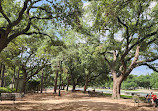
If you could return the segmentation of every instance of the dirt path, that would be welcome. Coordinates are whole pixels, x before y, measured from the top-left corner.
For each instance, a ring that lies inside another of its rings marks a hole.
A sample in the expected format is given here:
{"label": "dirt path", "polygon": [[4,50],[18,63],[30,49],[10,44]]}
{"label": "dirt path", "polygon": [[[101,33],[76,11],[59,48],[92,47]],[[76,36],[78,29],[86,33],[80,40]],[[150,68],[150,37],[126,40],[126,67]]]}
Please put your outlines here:
{"label": "dirt path", "polygon": [[51,93],[53,92],[49,92],[41,94],[26,94],[24,98],[22,99],[17,99],[14,105],[12,101],[2,101],[0,104],[0,111],[158,111],[158,108],[150,107],[146,104],[144,103],[140,103],[140,107],[134,106],[134,104],[132,100],[128,99],[113,100],[109,97],[90,97],[86,94],[85,94],[78,92],[74,93],[62,91],[60,97],[56,94]]}

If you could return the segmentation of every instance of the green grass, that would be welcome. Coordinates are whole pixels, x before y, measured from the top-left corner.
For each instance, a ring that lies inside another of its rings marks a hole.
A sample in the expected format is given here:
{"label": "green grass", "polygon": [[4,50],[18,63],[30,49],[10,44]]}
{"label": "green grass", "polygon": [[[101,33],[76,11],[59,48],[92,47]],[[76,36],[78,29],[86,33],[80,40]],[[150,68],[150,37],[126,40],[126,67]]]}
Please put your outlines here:
{"label": "green grass", "polygon": [[132,99],[132,96],[126,95],[120,95],[121,98],[128,99]]}
{"label": "green grass", "polygon": [[112,94],[107,93],[103,93],[104,96],[112,96]]}
{"label": "green grass", "polygon": [[[126,99],[132,99],[132,96],[128,95],[120,95],[121,98]],[[104,96],[109,96],[109,97],[113,95],[108,93],[103,93]],[[144,97],[139,97],[141,101],[145,101],[147,99]]]}

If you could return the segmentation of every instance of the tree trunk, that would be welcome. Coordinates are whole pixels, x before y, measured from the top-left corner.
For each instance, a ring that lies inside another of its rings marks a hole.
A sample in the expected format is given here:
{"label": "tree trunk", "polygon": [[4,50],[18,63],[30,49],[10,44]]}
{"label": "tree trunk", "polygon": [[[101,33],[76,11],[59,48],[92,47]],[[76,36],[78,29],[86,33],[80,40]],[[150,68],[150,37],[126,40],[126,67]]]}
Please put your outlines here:
{"label": "tree trunk", "polygon": [[27,93],[26,92],[26,87],[27,79],[27,75],[25,74],[23,82],[23,87],[21,92]]}
{"label": "tree trunk", "polygon": [[62,82],[62,90],[66,89],[65,88],[65,85],[63,81]]}
{"label": "tree trunk", "polygon": [[84,88],[84,92],[85,94],[88,84],[88,75],[86,75],[86,78]]}
{"label": "tree trunk", "polygon": [[4,78],[5,80],[4,76],[5,70],[5,65],[3,63],[2,68],[2,76],[1,81],[2,79],[1,83],[1,87],[4,87]]}
{"label": "tree trunk", "polygon": [[43,70],[42,68],[42,72],[41,81],[41,91],[40,91],[42,94],[43,90],[43,77],[44,73],[43,75]]}
{"label": "tree trunk", "polygon": [[8,40],[6,36],[3,35],[5,35],[5,31],[1,29],[0,30],[0,54],[2,50],[6,47],[7,47],[8,43]]}
{"label": "tree trunk", "polygon": [[69,83],[69,77],[67,77],[67,86],[66,91],[68,91]]}
{"label": "tree trunk", "polygon": [[72,92],[75,92],[76,84],[73,84]]}
{"label": "tree trunk", "polygon": [[117,78],[113,77],[113,87],[112,98],[115,99],[120,99],[120,90],[123,79],[123,76],[119,76],[121,77],[115,77]]}
{"label": "tree trunk", "polygon": [[22,92],[26,93],[26,89],[27,77],[27,73],[25,67],[26,66],[22,66],[23,72],[23,80],[24,78],[23,82],[23,86],[21,92]]}
{"label": "tree trunk", "polygon": [[1,85],[1,81],[2,83],[1,79],[2,69],[2,62],[0,65],[0,87]]}
{"label": "tree trunk", "polygon": [[76,91],[75,90],[76,85],[75,82],[74,76],[75,75],[71,74],[72,78],[71,76],[72,81],[73,89],[72,87],[72,92]]}
{"label": "tree trunk", "polygon": [[70,90],[69,89],[69,84],[67,84],[66,91]]}
{"label": "tree trunk", "polygon": [[58,69],[56,72],[56,76],[54,84],[54,93],[56,93],[57,87],[58,74]]}
{"label": "tree trunk", "polygon": [[19,83],[19,79],[20,67],[19,67],[17,75],[17,79],[16,82],[17,80],[16,84],[17,82],[16,87],[16,92],[18,92]]}
{"label": "tree trunk", "polygon": [[15,65],[13,66],[14,72],[12,80],[12,90],[15,86],[14,85],[15,81],[15,77],[16,69]]}

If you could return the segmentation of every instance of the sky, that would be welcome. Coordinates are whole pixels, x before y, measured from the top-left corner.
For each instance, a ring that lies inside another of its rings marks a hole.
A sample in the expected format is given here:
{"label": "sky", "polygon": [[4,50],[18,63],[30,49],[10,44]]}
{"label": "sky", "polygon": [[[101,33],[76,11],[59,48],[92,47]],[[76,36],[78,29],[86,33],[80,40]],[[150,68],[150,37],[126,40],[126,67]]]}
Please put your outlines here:
{"label": "sky", "polygon": [[[131,74],[138,75],[144,75],[153,73],[153,70],[152,70],[145,66],[141,66],[136,68],[131,72]],[[158,3],[156,2],[152,2],[149,7],[152,8]],[[86,7],[89,3],[90,2],[84,2],[84,7]],[[18,1],[23,1],[21,0],[15,0]],[[158,63],[158,61],[155,62]]]}
{"label": "sky", "polygon": [[138,67],[134,69],[133,70],[131,73],[131,74],[138,75],[144,75],[153,73],[153,70],[152,70],[145,66],[142,66]]}

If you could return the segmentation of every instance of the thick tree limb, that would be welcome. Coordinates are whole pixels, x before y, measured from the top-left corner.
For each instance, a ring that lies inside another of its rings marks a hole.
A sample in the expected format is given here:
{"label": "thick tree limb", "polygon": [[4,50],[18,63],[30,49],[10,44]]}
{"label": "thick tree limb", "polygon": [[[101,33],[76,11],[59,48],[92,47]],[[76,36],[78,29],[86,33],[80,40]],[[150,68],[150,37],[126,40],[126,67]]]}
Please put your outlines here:
{"label": "thick tree limb", "polygon": [[138,44],[136,50],[135,55],[134,60],[133,60],[131,65],[135,63],[137,62],[135,61],[137,61],[139,56],[139,52],[140,46]]}
{"label": "thick tree limb", "polygon": [[125,52],[122,56],[121,58],[121,62],[123,66],[123,73],[127,72],[126,71],[126,67],[125,60],[124,59],[126,55],[124,55],[128,52],[129,46],[129,42],[130,44],[129,39],[130,37],[129,33],[129,29],[127,25],[121,21],[119,17],[117,17],[118,22],[123,25],[126,29],[126,33],[127,37],[126,38],[126,43],[127,41]]}
{"label": "thick tree limb", "polygon": [[157,56],[155,57],[154,57],[150,59],[139,61],[135,63],[137,64],[142,64],[148,62],[152,62],[158,59],[158,56]]}
{"label": "thick tree limb", "polygon": [[138,44],[135,52],[135,56],[134,59],[128,68],[128,69],[125,73],[125,74],[129,74],[136,66],[139,55],[139,51],[140,47]]}
{"label": "thick tree limb", "polygon": [[154,42],[154,41],[158,40],[158,38],[156,38],[152,40],[147,43],[147,45],[148,45]]}
{"label": "thick tree limb", "polygon": [[138,65],[140,66],[144,65],[156,72],[158,72],[158,69],[157,69],[151,65],[147,63],[143,63]]}
{"label": "thick tree limb", "polygon": [[23,34],[29,30],[31,25],[31,21],[29,19],[29,21],[26,28],[21,31],[18,32],[13,34],[10,36],[9,35],[8,43],[18,36]]}
{"label": "thick tree limb", "polygon": [[45,66],[45,64],[43,65],[39,68],[32,74],[26,79],[28,80],[35,75],[39,73],[38,72],[42,70]]}

